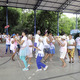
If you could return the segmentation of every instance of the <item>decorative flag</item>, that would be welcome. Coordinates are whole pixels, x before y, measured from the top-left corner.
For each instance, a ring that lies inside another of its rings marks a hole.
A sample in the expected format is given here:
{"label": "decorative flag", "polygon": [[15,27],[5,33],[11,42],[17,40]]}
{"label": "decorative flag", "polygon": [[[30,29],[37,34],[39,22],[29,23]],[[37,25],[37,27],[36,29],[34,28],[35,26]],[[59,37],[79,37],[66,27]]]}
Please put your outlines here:
{"label": "decorative flag", "polygon": [[6,26],[5,27],[5,28],[9,28],[11,26],[8,25]]}

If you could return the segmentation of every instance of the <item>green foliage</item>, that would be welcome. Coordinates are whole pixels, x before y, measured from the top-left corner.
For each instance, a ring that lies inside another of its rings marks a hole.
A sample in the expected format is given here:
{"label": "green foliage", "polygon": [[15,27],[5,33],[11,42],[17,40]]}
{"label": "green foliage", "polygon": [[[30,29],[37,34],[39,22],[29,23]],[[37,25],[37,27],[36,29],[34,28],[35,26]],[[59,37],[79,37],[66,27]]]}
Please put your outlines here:
{"label": "green foliage", "polygon": [[[10,25],[9,32],[10,33],[12,33],[12,31],[16,25],[18,25],[21,20],[20,19],[22,13],[21,9],[12,8],[8,8],[8,24]],[[5,29],[4,28],[6,25],[6,7],[1,7],[0,10],[0,16],[1,14],[0,19],[0,32],[4,32]],[[15,32],[16,32],[16,31],[15,30]]]}
{"label": "green foliage", "polygon": [[[10,24],[9,32],[10,34],[15,33],[19,33],[20,35],[22,31],[24,30],[28,31],[26,32],[28,33],[34,34],[34,14],[33,10],[28,11],[22,10],[24,9],[14,8],[10,8],[9,6],[8,11],[8,16],[9,26]],[[41,30],[41,33],[44,34],[44,32],[47,28],[48,30],[48,32],[53,33],[51,34],[57,35],[57,13],[56,13],[52,11],[47,11],[37,10],[36,15],[36,26],[37,30]],[[59,33],[62,34],[69,34],[71,29],[75,29],[76,22],[75,20],[77,19],[73,18],[69,18],[62,14],[62,16],[60,13],[59,24]],[[2,34],[5,30],[4,28],[6,24],[6,7],[0,7],[0,16],[1,14],[0,19],[0,32],[2,32]],[[80,30],[80,18],[78,18],[78,24]]]}
{"label": "green foliage", "polygon": [[55,12],[51,11],[37,11],[37,31],[38,29],[41,30],[42,34],[44,34],[44,32],[47,28],[48,30],[48,32],[50,32],[54,34],[58,33],[57,32],[56,30],[57,28],[57,14]]}
{"label": "green foliage", "polygon": [[75,29],[75,23],[76,25],[75,20],[75,18],[69,18],[66,16],[62,14],[60,19],[59,22],[59,30],[60,34],[70,34],[70,30]]}
{"label": "green foliage", "polygon": [[80,29],[80,16],[78,19],[78,29]]}

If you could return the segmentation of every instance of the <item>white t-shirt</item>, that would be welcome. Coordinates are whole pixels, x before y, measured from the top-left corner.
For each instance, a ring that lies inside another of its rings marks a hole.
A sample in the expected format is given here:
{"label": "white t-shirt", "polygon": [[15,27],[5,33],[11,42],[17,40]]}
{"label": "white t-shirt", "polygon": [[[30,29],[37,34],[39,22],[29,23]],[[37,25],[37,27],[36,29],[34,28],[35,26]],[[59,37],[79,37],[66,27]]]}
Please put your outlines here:
{"label": "white t-shirt", "polygon": [[[76,42],[74,41],[76,40],[72,39],[67,41],[69,43],[67,44],[72,44]],[[74,46],[68,46],[68,49],[72,49],[76,47]]]}
{"label": "white t-shirt", "polygon": [[12,38],[6,37],[6,44],[9,45],[10,45],[11,39]]}
{"label": "white t-shirt", "polygon": [[25,35],[21,40],[21,41],[24,40],[24,43],[20,46],[23,48],[27,46],[28,46],[28,44],[27,37]]}
{"label": "white t-shirt", "polygon": [[[28,44],[29,46],[32,45],[34,44],[32,42],[29,38],[28,40]],[[32,53],[32,49],[34,48],[30,47],[29,47],[30,53]]]}
{"label": "white t-shirt", "polygon": [[43,57],[44,56],[44,52],[43,49],[44,51],[44,46],[42,42],[40,42],[38,48],[41,50],[38,50],[38,54],[36,55]]}
{"label": "white t-shirt", "polygon": [[67,51],[67,44],[66,40],[64,41],[61,40],[61,43],[66,45],[64,46],[60,46],[60,52],[62,52],[66,53]]}
{"label": "white t-shirt", "polygon": [[17,44],[16,46],[15,41],[12,45],[12,41],[14,41],[14,38],[11,38],[10,47],[10,51],[11,49],[14,53],[17,47]]}
{"label": "white t-shirt", "polygon": [[76,43],[77,45],[76,44],[77,49],[80,49],[80,37],[77,37],[76,39]]}
{"label": "white t-shirt", "polygon": [[39,39],[40,37],[37,33],[35,36],[35,43],[37,43],[37,47],[39,43]]}
{"label": "white t-shirt", "polygon": [[78,37],[76,38],[77,46],[80,46],[80,37]]}
{"label": "white t-shirt", "polygon": [[43,40],[44,48],[50,48],[50,46],[47,42],[48,39],[49,41],[48,37],[44,36]]}

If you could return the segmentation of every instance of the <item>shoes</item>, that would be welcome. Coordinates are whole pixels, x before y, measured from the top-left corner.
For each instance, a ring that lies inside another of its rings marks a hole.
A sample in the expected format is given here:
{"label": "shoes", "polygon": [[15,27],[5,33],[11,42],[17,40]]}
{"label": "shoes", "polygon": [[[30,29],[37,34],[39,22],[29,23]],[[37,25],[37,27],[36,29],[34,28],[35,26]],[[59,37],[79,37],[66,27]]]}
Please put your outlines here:
{"label": "shoes", "polygon": [[37,69],[36,72],[42,71],[42,69]]}
{"label": "shoes", "polygon": [[30,64],[28,64],[28,67],[30,67]]}
{"label": "shoes", "polygon": [[48,68],[48,67],[47,65],[44,69],[45,72]]}
{"label": "shoes", "polygon": [[74,61],[71,62],[74,63]]}
{"label": "shoes", "polygon": [[71,63],[71,61],[68,62]]}
{"label": "shoes", "polygon": [[30,69],[27,68],[25,68],[21,70],[25,71],[28,71]]}
{"label": "shoes", "polygon": [[43,63],[48,63],[48,61],[44,60]]}

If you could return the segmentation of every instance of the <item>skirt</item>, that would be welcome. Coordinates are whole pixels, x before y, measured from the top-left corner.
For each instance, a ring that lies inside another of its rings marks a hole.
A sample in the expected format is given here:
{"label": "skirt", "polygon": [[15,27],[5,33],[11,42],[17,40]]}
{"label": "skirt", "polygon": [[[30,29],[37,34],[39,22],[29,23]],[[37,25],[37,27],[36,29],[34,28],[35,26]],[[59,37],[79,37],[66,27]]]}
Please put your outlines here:
{"label": "skirt", "polygon": [[26,56],[30,55],[29,47],[24,47],[26,48],[20,48],[19,55],[20,56]]}
{"label": "skirt", "polygon": [[72,49],[68,49],[68,56],[72,58],[74,57],[74,53],[75,49],[74,48]]}

